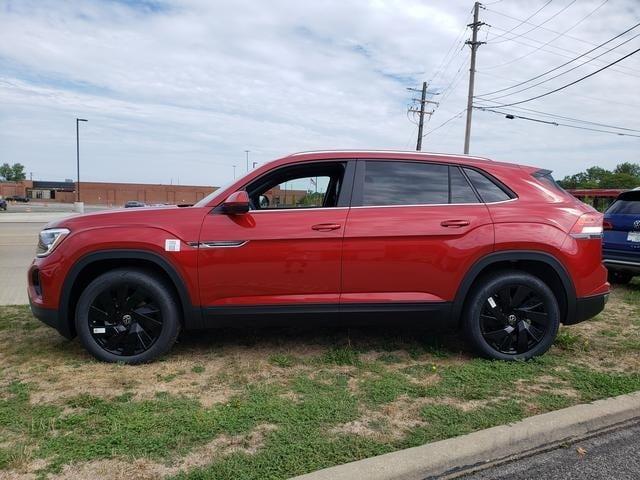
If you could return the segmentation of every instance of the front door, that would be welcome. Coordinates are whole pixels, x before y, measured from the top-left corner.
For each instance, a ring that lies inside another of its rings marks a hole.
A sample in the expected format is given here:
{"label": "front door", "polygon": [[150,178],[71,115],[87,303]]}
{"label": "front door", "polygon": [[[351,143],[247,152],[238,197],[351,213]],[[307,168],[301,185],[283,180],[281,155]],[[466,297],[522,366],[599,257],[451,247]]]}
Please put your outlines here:
{"label": "front door", "polygon": [[251,200],[251,209],[247,214],[229,215],[215,210],[206,216],[200,233],[198,262],[201,303],[215,319],[216,309],[228,310],[238,307],[250,306],[267,311],[294,307],[320,305],[338,305],[340,295],[342,240],[348,209],[348,197],[351,192],[351,179],[355,166],[347,162],[318,162],[282,167],[259,178],[244,187]]}

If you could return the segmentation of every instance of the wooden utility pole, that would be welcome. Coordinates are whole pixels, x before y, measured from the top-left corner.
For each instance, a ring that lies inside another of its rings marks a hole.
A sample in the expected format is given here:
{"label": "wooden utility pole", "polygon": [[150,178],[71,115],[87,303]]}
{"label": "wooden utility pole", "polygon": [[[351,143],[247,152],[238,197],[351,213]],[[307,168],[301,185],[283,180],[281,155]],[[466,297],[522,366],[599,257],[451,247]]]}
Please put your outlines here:
{"label": "wooden utility pole", "polygon": [[477,40],[479,28],[485,23],[479,21],[479,11],[481,4],[480,2],[475,2],[474,7],[474,16],[473,23],[467,25],[472,28],[472,39],[464,42],[471,47],[471,51],[469,85],[466,115],[466,124],[464,144],[464,155],[469,153],[470,138],[473,104],[474,85],[475,77],[476,51],[479,45],[486,43],[487,42],[480,42]]}
{"label": "wooden utility pole", "polygon": [[433,111],[425,111],[425,105],[428,103],[437,105],[439,103],[428,100],[426,100],[427,88],[428,87],[427,82],[423,82],[421,90],[410,88],[408,90],[417,92],[421,91],[421,99],[413,99],[420,104],[418,109],[409,108],[408,112],[417,113],[419,117],[418,122],[418,131],[416,147],[416,151],[421,151],[422,145],[423,132],[424,122],[424,118],[425,114],[429,115],[433,114]]}

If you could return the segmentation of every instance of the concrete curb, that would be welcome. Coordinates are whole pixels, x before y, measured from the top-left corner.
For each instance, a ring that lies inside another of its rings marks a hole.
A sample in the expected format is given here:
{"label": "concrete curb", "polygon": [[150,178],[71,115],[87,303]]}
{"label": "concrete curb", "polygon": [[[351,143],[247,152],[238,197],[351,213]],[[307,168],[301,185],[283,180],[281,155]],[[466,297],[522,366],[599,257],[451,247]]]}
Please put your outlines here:
{"label": "concrete curb", "polygon": [[2,212],[0,215],[0,223],[41,223],[45,224],[55,220],[65,218],[77,214],[73,212]]}
{"label": "concrete curb", "polygon": [[500,426],[445,440],[317,471],[294,478],[298,480],[352,480],[356,479],[377,480],[422,480],[433,477],[441,477],[462,470],[534,452],[554,444],[562,444],[640,417],[640,392],[588,403],[528,418],[510,425]]}

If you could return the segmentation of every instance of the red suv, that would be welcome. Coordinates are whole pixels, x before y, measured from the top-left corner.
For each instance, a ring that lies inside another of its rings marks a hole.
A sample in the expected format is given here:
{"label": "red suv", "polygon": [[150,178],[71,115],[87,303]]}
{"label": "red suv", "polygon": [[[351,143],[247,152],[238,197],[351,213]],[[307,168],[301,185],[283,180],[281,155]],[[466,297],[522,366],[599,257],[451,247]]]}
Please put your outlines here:
{"label": "red suv", "polygon": [[77,216],[51,223],[41,232],[37,255],[28,273],[30,303],[34,315],[69,339],[77,335],[85,347],[100,360],[133,363],[149,361],[168,351],[182,330],[275,321],[304,322],[330,319],[372,321],[382,314],[394,323],[417,317],[425,326],[445,323],[461,328],[479,355],[504,360],[525,359],[544,353],[552,344],[560,323],[571,325],[594,316],[603,309],[609,292],[606,270],[601,263],[602,215],[559,188],[547,170],[464,156],[382,151],[326,151],[294,154],[265,165],[189,207],[133,209]]}

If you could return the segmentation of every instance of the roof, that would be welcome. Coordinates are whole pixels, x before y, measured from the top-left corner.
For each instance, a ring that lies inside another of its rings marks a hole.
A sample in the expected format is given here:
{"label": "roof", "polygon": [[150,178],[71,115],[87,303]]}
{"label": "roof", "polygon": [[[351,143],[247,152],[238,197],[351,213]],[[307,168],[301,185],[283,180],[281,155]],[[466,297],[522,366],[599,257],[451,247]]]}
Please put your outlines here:
{"label": "roof", "polygon": [[[323,150],[298,152],[282,158],[285,162],[297,159],[316,160],[334,158],[352,159],[350,158],[387,159],[393,160],[412,159],[430,161],[445,161],[449,163],[456,163],[481,165],[501,166],[515,168],[519,168],[524,166],[514,163],[493,161],[493,160],[483,157],[460,154],[450,154],[415,151],[391,150],[360,150],[338,149],[336,150]],[[525,166],[525,168],[537,169]]]}

